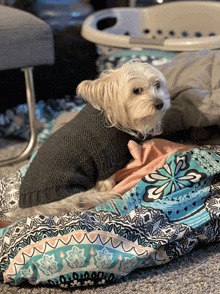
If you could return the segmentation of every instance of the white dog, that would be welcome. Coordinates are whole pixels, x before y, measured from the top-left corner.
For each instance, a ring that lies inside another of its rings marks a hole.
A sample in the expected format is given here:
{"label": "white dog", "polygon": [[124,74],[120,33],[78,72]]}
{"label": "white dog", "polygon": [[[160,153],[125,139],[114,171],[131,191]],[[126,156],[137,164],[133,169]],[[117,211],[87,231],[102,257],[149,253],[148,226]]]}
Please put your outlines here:
{"label": "white dog", "polygon": [[[105,71],[99,78],[93,81],[86,80],[80,83],[77,89],[77,94],[85,99],[88,103],[72,121],[53,134],[43,145],[39,150],[28,170],[21,185],[19,208],[12,213],[11,220],[14,221],[27,216],[39,214],[44,215],[59,215],[75,210],[88,210],[102,203],[120,196],[109,192],[115,186],[114,173],[125,166],[130,160],[127,144],[129,140],[144,140],[148,134],[155,135],[161,132],[161,121],[166,111],[170,106],[170,98],[167,83],[162,73],[152,66],[137,60],[133,60],[126,63],[119,69]],[[80,137],[79,129],[83,130],[83,138]],[[81,151],[85,153],[81,161]],[[85,143],[77,143],[82,139]],[[92,128],[101,128],[101,131]],[[78,131],[79,137],[75,135]]]}

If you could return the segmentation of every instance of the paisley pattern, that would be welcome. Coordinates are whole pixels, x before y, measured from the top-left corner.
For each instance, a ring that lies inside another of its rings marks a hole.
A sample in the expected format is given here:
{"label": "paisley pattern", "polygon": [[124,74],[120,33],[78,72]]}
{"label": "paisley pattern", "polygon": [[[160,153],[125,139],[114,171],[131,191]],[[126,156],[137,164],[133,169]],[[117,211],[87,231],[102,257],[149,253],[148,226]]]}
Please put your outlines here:
{"label": "paisley pattern", "polygon": [[[5,282],[17,285],[26,280],[31,284],[43,284],[59,286],[64,288],[106,284],[115,282],[137,268],[156,266],[169,262],[189,252],[200,243],[207,243],[220,241],[220,228],[219,224],[220,210],[220,146],[205,146],[201,148],[194,148],[182,153],[178,152],[171,155],[163,167],[146,176],[135,186],[120,199],[116,199],[89,211],[83,212],[72,212],[59,217],[39,216],[28,217],[0,230],[0,276]],[[2,179],[0,183],[0,200],[1,204],[0,219],[7,221],[10,212],[17,208],[19,187],[28,165],[19,171]]]}

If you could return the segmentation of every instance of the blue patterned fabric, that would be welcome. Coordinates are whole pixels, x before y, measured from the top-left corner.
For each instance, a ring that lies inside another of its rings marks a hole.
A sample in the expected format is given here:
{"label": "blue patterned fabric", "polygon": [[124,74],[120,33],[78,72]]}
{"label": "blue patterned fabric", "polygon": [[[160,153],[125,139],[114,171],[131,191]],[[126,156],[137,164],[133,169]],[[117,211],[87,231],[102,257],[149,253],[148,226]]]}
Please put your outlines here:
{"label": "blue patterned fabric", "polygon": [[109,52],[109,54],[105,56],[105,55],[98,58],[97,63],[97,68],[99,73],[101,73],[105,70],[108,69],[112,69],[121,67],[124,63],[132,59],[137,58],[141,60],[142,62],[146,62],[154,66],[157,66],[171,61],[174,57],[178,55],[178,52],[167,51],[155,50],[150,50],[138,48],[132,48],[134,49],[115,51]]}
{"label": "blue patterned fabric", "polygon": [[[66,97],[62,99],[44,101],[40,101],[36,103],[36,113],[38,133],[37,140],[39,142],[43,142],[50,136],[52,128],[58,116],[64,113],[81,110],[85,103],[77,103],[72,99]],[[29,140],[30,136],[29,118],[28,113],[28,108],[27,104],[23,104],[8,110],[7,110],[5,114],[0,114],[0,137],[8,137],[12,136],[24,139],[25,140]],[[76,95],[74,99],[79,99]]]}
{"label": "blue patterned fabric", "polygon": [[[39,216],[29,217],[0,230],[0,277],[6,282],[17,285],[26,280],[33,285],[41,283],[63,287],[74,287],[103,284],[115,282],[137,268],[156,266],[169,262],[189,252],[199,244],[219,241],[220,231],[219,221],[220,211],[220,146],[206,146],[199,148],[194,148],[182,153],[178,152],[171,155],[162,167],[147,175],[120,199],[108,202],[92,210],[84,212],[72,212],[59,217]],[[10,212],[17,207],[19,187],[27,167],[22,170],[6,177],[0,182],[0,197],[1,205],[0,218],[6,221]]]}

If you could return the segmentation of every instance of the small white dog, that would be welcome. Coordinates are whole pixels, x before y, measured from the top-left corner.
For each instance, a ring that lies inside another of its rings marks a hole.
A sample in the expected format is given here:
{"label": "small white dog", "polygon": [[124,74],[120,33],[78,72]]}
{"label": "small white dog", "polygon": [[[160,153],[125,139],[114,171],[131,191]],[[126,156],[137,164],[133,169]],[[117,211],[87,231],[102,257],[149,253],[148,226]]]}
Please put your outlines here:
{"label": "small white dog", "polygon": [[[131,159],[128,155],[127,142],[131,140],[145,139],[148,134],[155,135],[161,132],[161,121],[166,111],[170,106],[170,98],[167,83],[162,73],[152,66],[135,59],[126,63],[119,69],[105,71],[99,78],[93,81],[86,80],[80,83],[77,89],[77,94],[89,102],[80,112],[72,121],[53,134],[43,145],[39,150],[28,170],[21,185],[19,208],[14,211],[11,216],[11,222],[32,215],[60,215],[75,210],[88,210],[102,203],[120,196],[109,192],[115,186],[114,173],[125,166]],[[85,145],[88,147],[84,153],[89,153],[89,159],[84,160],[81,166],[72,166],[77,159],[81,162],[77,149],[84,149]],[[78,140],[73,136],[78,129],[78,124],[84,133],[84,137],[89,136],[82,145],[77,145]],[[98,136],[99,132],[91,129],[90,122],[95,125],[99,117],[102,124],[101,128],[104,135]],[[89,184],[83,188],[83,181]],[[99,150],[100,146],[106,142],[105,146]],[[70,149],[73,144],[74,148],[70,154]],[[68,154],[67,159],[62,152]],[[72,158],[74,152],[76,158]],[[58,164],[55,168],[52,164]],[[63,182],[59,184],[61,177]],[[57,199],[53,198],[56,193]],[[45,185],[45,190],[41,187]]]}

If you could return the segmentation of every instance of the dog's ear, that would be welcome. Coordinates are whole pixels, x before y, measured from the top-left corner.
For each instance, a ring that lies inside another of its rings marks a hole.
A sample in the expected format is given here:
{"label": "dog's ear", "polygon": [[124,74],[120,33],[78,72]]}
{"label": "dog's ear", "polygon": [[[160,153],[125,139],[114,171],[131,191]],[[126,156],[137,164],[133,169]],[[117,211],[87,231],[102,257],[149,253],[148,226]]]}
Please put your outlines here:
{"label": "dog's ear", "polygon": [[118,81],[115,74],[112,74],[108,73],[110,74],[105,74],[103,75],[99,78],[93,81],[87,80],[84,81],[79,84],[76,91],[77,95],[81,96],[83,99],[91,103],[94,107],[107,110],[112,102],[112,99],[117,99],[116,94],[117,96],[118,90]]}
{"label": "dog's ear", "polygon": [[94,91],[93,81],[87,80],[83,81],[78,85],[78,86],[76,90],[76,94],[79,96],[80,96],[85,100],[89,102],[90,102],[91,98],[92,95],[93,97],[93,94],[92,94]]}

